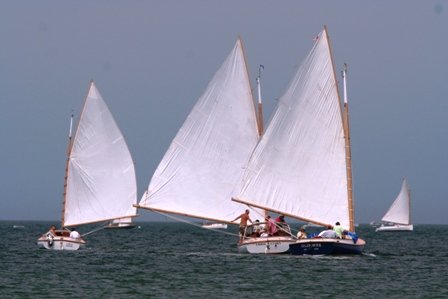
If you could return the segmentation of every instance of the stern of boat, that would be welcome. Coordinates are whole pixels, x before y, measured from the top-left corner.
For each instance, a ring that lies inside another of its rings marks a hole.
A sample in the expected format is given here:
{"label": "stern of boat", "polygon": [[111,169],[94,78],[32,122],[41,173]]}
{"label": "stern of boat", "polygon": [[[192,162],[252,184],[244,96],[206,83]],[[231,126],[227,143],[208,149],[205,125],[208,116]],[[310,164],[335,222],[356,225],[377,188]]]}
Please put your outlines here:
{"label": "stern of boat", "polygon": [[74,251],[79,249],[85,245],[85,241],[82,239],[73,239],[68,236],[65,235],[61,236],[56,236],[52,238],[51,238],[45,234],[44,233],[37,241],[37,246],[40,248],[50,250],[63,250]]}

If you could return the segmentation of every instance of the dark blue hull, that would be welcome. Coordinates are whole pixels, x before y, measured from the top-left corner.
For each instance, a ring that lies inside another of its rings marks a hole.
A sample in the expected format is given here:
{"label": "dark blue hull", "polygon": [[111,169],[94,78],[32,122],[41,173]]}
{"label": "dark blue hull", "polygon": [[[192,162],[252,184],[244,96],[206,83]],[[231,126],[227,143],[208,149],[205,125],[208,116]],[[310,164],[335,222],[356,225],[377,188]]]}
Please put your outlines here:
{"label": "dark blue hull", "polygon": [[356,243],[351,240],[329,239],[311,239],[307,240],[300,240],[296,243],[290,245],[290,253],[293,255],[324,255],[347,254],[361,254],[364,248],[365,243],[362,239],[358,239]]}

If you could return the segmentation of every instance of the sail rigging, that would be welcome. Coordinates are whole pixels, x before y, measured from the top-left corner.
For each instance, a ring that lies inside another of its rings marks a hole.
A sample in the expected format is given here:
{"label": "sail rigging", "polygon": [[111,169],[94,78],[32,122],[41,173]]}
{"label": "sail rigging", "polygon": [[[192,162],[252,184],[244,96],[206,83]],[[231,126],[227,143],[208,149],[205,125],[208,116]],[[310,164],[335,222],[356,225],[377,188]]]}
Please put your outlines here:
{"label": "sail rigging", "polygon": [[347,168],[347,139],[339,93],[332,58],[331,50],[326,28],[317,37],[311,51],[298,70],[286,91],[280,99],[262,138],[255,149],[240,185],[238,196],[234,198],[235,201],[284,214],[299,219],[319,224],[333,224],[338,221],[345,227],[350,227],[349,197],[348,174],[352,170]]}
{"label": "sail rigging", "polygon": [[241,39],[238,39],[234,47],[197,102],[172,142],[151,179],[147,190],[142,197],[138,207],[166,213],[176,214],[214,221],[223,222],[229,222],[241,214],[245,207],[231,201],[232,191],[237,181],[241,180],[245,165],[258,140],[257,117]]}
{"label": "sail rigging", "polygon": [[125,140],[112,115],[95,85],[92,81],[85,101],[76,132],[69,150],[69,154],[66,190],[64,198],[63,219],[62,227],[66,227],[89,223],[101,222],[118,218],[136,216],[136,210],[132,205],[136,203],[136,182],[134,164]]}

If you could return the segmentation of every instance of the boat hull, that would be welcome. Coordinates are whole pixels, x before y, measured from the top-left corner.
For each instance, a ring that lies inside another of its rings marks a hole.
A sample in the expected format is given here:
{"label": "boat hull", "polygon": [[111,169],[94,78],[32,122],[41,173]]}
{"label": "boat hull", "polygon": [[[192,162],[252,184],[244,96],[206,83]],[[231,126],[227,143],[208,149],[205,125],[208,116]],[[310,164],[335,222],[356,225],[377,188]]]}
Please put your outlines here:
{"label": "boat hull", "polygon": [[314,239],[308,239],[298,240],[293,244],[290,245],[290,253],[293,255],[320,255],[355,254],[361,254],[363,250],[365,245],[365,241],[361,239],[357,239],[356,243],[350,239],[325,239],[318,238]]}
{"label": "boat hull", "polygon": [[289,253],[289,249],[290,245],[294,243],[295,239],[288,237],[258,237],[256,238],[250,238],[246,239],[241,243],[238,244],[238,250],[240,253],[261,254],[280,254]]}
{"label": "boat hull", "polygon": [[413,231],[413,225],[400,225],[396,224],[398,225],[393,225],[387,226],[389,225],[383,225],[377,228],[376,227],[376,232],[384,232],[403,231],[409,231],[407,232]]}
{"label": "boat hull", "polygon": [[85,245],[85,241],[81,239],[73,239],[69,237],[63,237],[57,236],[53,238],[52,243],[50,240],[46,235],[42,235],[37,241],[37,244],[39,248],[41,248],[49,250],[59,250],[57,251],[64,250],[73,251],[77,250],[81,248]]}

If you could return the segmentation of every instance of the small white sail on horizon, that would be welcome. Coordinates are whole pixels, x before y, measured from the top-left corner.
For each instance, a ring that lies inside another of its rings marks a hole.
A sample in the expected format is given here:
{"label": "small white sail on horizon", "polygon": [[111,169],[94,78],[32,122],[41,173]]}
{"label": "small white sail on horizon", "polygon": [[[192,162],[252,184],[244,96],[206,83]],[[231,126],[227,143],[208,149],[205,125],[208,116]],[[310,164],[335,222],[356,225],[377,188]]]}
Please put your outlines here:
{"label": "small white sail on horizon", "polygon": [[[398,195],[382,219],[383,224],[379,227],[375,231],[413,231],[413,226],[411,223],[411,200],[410,189],[406,179],[403,179],[402,185],[400,191]],[[390,223],[388,224],[384,224],[385,223]]]}
{"label": "small white sail on horizon", "polygon": [[141,198],[138,207],[163,213],[174,214],[224,223],[228,223],[245,211],[245,206],[231,201],[232,193],[235,183],[241,179],[244,168],[259,138],[255,106],[241,40],[239,38],[234,47],[207,87],[204,93],[198,100],[182,126],[173,140],[151,179],[147,190]]}

